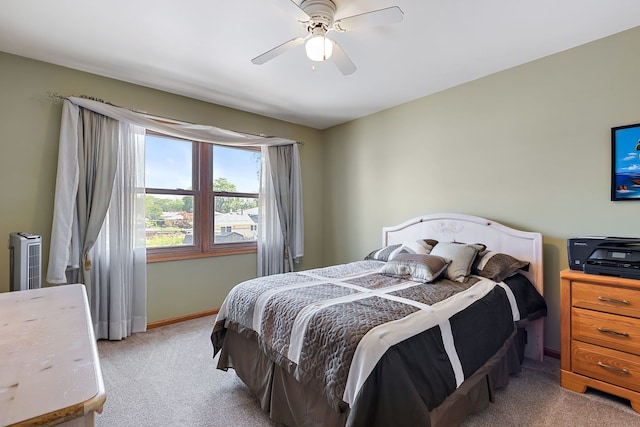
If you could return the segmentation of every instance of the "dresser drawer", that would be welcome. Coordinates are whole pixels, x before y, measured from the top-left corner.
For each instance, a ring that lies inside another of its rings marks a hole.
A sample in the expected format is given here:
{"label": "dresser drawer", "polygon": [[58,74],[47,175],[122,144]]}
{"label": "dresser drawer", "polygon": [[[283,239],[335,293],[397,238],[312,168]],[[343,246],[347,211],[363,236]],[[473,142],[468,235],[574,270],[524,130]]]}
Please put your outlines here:
{"label": "dresser drawer", "polygon": [[571,319],[572,335],[573,339],[622,351],[635,354],[640,356],[640,319],[633,318],[577,308],[572,308]]}
{"label": "dresser drawer", "polygon": [[627,288],[589,283],[576,281],[572,285],[572,291],[571,296],[572,306],[628,316],[640,318],[640,291]]}
{"label": "dresser drawer", "polygon": [[635,391],[640,391],[640,356],[636,356],[621,352],[577,341],[572,341],[572,371],[576,373]]}

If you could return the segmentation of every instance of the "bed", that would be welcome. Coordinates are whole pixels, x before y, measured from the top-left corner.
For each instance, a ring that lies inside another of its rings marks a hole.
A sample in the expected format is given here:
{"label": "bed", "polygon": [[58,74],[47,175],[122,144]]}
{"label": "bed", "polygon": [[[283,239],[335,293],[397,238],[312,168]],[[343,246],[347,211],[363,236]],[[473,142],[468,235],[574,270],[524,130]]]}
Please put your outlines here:
{"label": "bed", "polygon": [[509,375],[519,372],[523,357],[543,360],[543,320],[547,310],[543,297],[542,238],[539,233],[517,230],[484,218],[459,214],[431,214],[411,219],[396,226],[382,228],[382,243],[362,260],[341,265],[250,280],[234,287],[225,300],[216,319],[211,336],[218,369],[234,369],[274,421],[290,426],[453,426],[461,424],[467,416],[488,406],[496,389],[507,386]]}

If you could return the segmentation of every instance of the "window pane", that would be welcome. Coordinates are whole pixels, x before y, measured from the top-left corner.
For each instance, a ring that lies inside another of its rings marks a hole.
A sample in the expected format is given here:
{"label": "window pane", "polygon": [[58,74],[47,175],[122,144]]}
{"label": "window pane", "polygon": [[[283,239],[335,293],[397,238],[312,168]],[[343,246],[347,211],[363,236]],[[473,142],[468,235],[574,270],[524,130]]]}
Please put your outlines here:
{"label": "window pane", "polygon": [[146,234],[147,248],[193,245],[193,196],[159,195],[147,194],[145,200]]}
{"label": "window pane", "polygon": [[216,196],[214,199],[215,206],[214,229],[214,243],[229,243],[255,241],[257,240],[258,215],[257,198],[227,197]]}
{"label": "window pane", "polygon": [[261,162],[261,156],[260,152],[246,150],[242,149],[214,146],[213,149],[213,173],[214,191],[221,191],[245,193],[259,193],[259,185]]}
{"label": "window pane", "polygon": [[192,172],[192,158],[193,143],[188,141],[179,140],[153,135],[146,135],[145,160],[145,185],[147,188],[170,189],[193,189]]}

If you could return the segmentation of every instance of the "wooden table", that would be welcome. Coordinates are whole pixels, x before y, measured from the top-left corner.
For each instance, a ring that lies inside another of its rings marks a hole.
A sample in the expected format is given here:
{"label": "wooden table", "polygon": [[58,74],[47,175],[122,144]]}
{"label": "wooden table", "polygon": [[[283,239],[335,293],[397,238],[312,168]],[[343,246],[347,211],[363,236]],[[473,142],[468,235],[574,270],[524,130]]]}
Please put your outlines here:
{"label": "wooden table", "polygon": [[106,396],[86,293],[84,285],[76,284],[5,293],[0,293],[0,426],[38,425],[93,426],[94,412],[101,412]]}

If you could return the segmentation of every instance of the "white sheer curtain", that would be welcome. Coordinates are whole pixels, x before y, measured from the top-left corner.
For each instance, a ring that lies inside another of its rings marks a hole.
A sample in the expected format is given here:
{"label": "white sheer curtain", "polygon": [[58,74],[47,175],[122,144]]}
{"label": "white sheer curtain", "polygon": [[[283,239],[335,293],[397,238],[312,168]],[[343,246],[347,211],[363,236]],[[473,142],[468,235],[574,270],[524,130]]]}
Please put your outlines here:
{"label": "white sheer curtain", "polygon": [[113,190],[104,224],[90,253],[94,268],[89,272],[91,283],[96,284],[91,295],[91,306],[97,337],[112,340],[120,340],[135,332],[146,331],[146,292],[147,288],[146,271],[145,202],[144,167],[144,148],[145,128],[120,122],[120,133],[118,141],[119,155]]}
{"label": "white sheer curtain", "polygon": [[144,129],[100,115],[66,101],[63,107],[49,267],[46,278],[49,283],[61,284],[70,281],[86,284],[96,338],[122,339],[132,333],[146,330],[146,251],[144,241]]}
{"label": "white sheer curtain", "polygon": [[275,199],[275,191],[271,174],[269,154],[267,147],[262,147],[261,166],[259,201],[258,206],[259,213],[257,266],[258,276],[263,276],[285,272],[285,248],[284,237],[278,213],[278,208]]}

